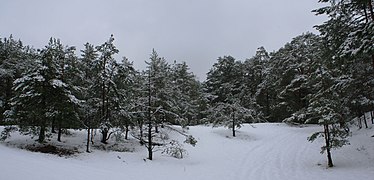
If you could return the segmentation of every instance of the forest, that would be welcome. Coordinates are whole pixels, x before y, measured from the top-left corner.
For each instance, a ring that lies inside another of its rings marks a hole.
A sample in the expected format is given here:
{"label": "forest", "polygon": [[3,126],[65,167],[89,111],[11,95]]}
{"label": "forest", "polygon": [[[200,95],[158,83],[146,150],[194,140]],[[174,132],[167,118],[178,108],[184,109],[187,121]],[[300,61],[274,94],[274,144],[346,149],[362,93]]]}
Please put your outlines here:
{"label": "forest", "polygon": [[[322,149],[330,156],[330,149],[340,147],[348,143],[347,138],[350,134],[349,125],[353,123],[362,128],[368,127],[368,123],[374,123],[374,17],[372,0],[341,0],[337,1],[321,0],[319,2],[329,2],[327,6],[313,11],[318,15],[327,15],[328,21],[314,27],[320,32],[316,34],[307,32],[295,37],[277,51],[269,52],[263,47],[259,47],[254,55],[244,60],[238,60],[229,55],[219,57],[207,74],[206,81],[199,82],[185,61],[170,63],[153,49],[146,61],[146,69],[138,70],[133,67],[132,61],[125,57],[118,59],[114,58],[121,52],[115,45],[115,36],[111,35],[106,42],[99,45],[86,43],[81,51],[72,46],[63,45],[63,40],[52,37],[44,48],[36,49],[10,36],[0,38],[0,125],[6,126],[0,137],[4,140],[13,132],[17,131],[23,134],[35,136],[38,142],[43,143],[53,133],[58,134],[58,141],[61,141],[61,134],[67,129],[87,129],[87,152],[90,151],[90,139],[94,130],[99,128],[102,143],[106,144],[113,133],[119,129],[124,133],[126,138],[130,135],[139,140],[149,151],[148,159],[152,160],[152,148],[163,144],[157,139],[162,139],[159,129],[176,125],[184,127],[203,124],[228,127],[232,132],[232,136],[236,136],[236,130],[244,123],[267,122],[284,122],[291,125],[312,124],[320,124],[323,130],[310,136],[308,140],[312,141],[321,136],[326,142]],[[180,132],[192,146],[197,143],[193,136]],[[371,122],[366,120],[368,112],[371,116]],[[329,167],[334,165],[329,160]]]}

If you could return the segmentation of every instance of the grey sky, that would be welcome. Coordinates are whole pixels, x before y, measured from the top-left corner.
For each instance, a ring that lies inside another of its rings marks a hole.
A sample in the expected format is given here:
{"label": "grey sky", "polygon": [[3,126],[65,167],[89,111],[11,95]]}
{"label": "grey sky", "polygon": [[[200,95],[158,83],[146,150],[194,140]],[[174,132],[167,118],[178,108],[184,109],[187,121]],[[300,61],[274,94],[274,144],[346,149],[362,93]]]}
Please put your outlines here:
{"label": "grey sky", "polygon": [[319,6],[316,0],[2,0],[0,4],[0,37],[8,37],[11,33],[16,38],[21,40],[26,44],[39,48],[46,45],[50,37],[60,38],[64,45],[74,45],[80,50],[86,42],[96,45],[103,44],[113,33],[115,38],[115,44],[120,51],[118,58],[125,56],[134,62],[136,68],[143,69],[153,48],[170,62],[177,61],[186,61],[190,68],[201,80],[205,80],[205,75],[219,56],[230,55],[239,60],[243,60],[254,55],[257,47],[263,46],[269,51],[277,50],[292,38],[304,32],[310,31],[314,32],[313,25],[322,24],[323,18],[316,16],[309,11]]}

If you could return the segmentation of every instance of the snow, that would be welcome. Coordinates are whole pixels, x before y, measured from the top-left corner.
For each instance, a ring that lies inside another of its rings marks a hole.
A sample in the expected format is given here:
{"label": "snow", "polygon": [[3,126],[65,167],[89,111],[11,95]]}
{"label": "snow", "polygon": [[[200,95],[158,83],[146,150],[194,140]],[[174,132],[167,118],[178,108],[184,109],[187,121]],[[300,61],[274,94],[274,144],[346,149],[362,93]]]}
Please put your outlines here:
{"label": "snow", "polygon": [[[341,180],[372,179],[374,175],[374,138],[370,136],[374,134],[372,129],[353,130],[353,136],[350,141],[351,145],[332,152],[335,168],[327,168],[324,154],[319,154],[323,141],[318,139],[315,143],[308,142],[307,137],[316,131],[322,130],[320,126],[291,127],[284,124],[264,124],[244,125],[237,133],[237,137],[231,137],[231,131],[223,128],[214,128],[203,126],[190,127],[189,132],[199,141],[195,147],[184,144],[189,155],[183,159],[177,159],[164,155],[159,151],[155,152],[155,157],[153,161],[146,160],[146,148],[139,146],[133,139],[124,143],[134,152],[117,152],[94,149],[92,153],[84,153],[85,131],[74,131],[72,136],[63,136],[63,144],[69,144],[78,148],[82,153],[69,157],[61,157],[54,155],[35,153],[13,147],[11,144],[25,141],[25,137],[15,135],[10,139],[0,145],[1,172],[0,179],[22,180],[27,179],[51,179],[58,180],[73,179],[77,180],[126,179],[146,179],[211,180],[244,180],[253,179],[264,180],[268,179],[291,180],[313,180],[318,179]],[[34,140],[26,139],[28,143],[34,143]]]}
{"label": "snow", "polygon": [[60,80],[56,79],[53,79],[52,82],[52,86],[55,88],[66,87],[66,84]]}

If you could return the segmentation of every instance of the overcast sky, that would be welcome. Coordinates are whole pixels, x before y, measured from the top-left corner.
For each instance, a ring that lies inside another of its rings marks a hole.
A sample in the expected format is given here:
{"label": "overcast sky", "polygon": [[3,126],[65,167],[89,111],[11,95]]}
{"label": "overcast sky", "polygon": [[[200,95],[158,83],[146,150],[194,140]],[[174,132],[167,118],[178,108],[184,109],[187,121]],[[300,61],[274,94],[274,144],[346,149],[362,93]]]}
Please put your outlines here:
{"label": "overcast sky", "polygon": [[115,38],[115,44],[120,51],[118,59],[124,56],[128,57],[134,64],[137,69],[144,69],[145,65],[144,61],[148,60],[153,48],[170,62],[175,61],[179,62],[186,61],[190,68],[201,80],[205,80],[206,74],[219,56],[230,55],[240,60],[252,57],[259,46],[263,46],[269,51],[277,50],[294,37],[306,31],[316,32],[312,26],[322,23],[323,17],[316,16],[310,11],[321,5],[315,0],[1,0],[0,7],[0,37],[7,37],[12,33],[14,38],[23,40],[24,44],[40,48],[46,45],[50,37],[60,38],[64,45],[77,46],[80,50],[86,42],[96,45],[102,44],[113,34]]}

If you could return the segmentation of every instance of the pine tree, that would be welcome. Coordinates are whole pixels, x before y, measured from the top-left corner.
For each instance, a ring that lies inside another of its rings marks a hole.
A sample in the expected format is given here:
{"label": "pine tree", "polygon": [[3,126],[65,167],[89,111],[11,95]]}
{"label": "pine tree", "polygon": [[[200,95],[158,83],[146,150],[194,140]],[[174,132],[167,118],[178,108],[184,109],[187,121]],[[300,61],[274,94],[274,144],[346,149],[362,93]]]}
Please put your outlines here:
{"label": "pine tree", "polygon": [[172,83],[171,81],[172,93],[172,99],[173,105],[171,108],[172,111],[179,115],[176,119],[178,121],[172,122],[183,126],[189,125],[194,122],[198,119],[199,109],[199,102],[201,97],[200,90],[200,85],[193,73],[189,71],[188,65],[184,62],[182,63],[174,63],[171,69]]}
{"label": "pine tree", "polygon": [[170,109],[170,105],[171,105],[169,96],[170,92],[170,81],[169,74],[170,68],[165,59],[158,56],[157,52],[153,49],[150,57],[150,61],[145,63],[148,65],[146,73],[147,85],[147,95],[146,93],[147,101],[147,134],[146,132],[147,140],[146,145],[148,152],[148,159],[153,160],[153,149],[157,144],[154,140],[155,133],[159,132],[158,128],[161,123],[166,121],[167,115],[171,113]]}
{"label": "pine tree", "polygon": [[[325,7],[314,10],[315,14],[326,14],[330,19],[323,24],[317,27],[322,33],[322,35],[326,36],[339,38],[342,43],[335,44],[338,48],[337,55],[344,56],[350,55],[365,54],[367,59],[372,62],[371,65],[374,69],[374,48],[372,44],[374,35],[374,11],[373,6],[374,2],[371,0],[340,0],[336,1],[330,0],[320,0],[324,3],[329,2],[329,4]],[[341,29],[336,29],[339,25]],[[331,31],[332,28],[335,31]]]}
{"label": "pine tree", "polygon": [[215,97],[212,103],[222,102],[226,102],[229,100],[228,97],[230,94],[235,96],[240,92],[239,88],[241,83],[242,72],[240,68],[241,68],[241,63],[237,61],[231,56],[226,56],[224,57],[219,57],[218,62],[214,64],[212,68],[207,74],[207,79],[205,83],[207,93],[211,94]]}
{"label": "pine tree", "polygon": [[336,81],[329,71],[322,66],[321,66],[316,73],[315,80],[316,83],[314,87],[319,89],[316,93],[311,96],[310,101],[310,106],[308,109],[310,115],[308,121],[316,121],[317,119],[319,125],[323,126],[323,131],[319,132],[316,132],[307,139],[312,142],[319,137],[323,137],[325,141],[325,145],[321,146],[321,153],[327,152],[328,167],[333,167],[333,164],[331,152],[332,149],[336,149],[348,144],[347,136],[349,136],[349,132],[341,125],[343,117],[341,112],[344,108],[341,103],[340,97],[334,88],[333,84],[334,85]]}
{"label": "pine tree", "polygon": [[101,100],[100,117],[100,126],[102,137],[101,142],[106,144],[108,139],[109,139],[111,134],[109,133],[111,126],[112,128],[111,121],[114,119],[111,119],[111,103],[109,94],[112,93],[113,87],[112,79],[115,72],[115,61],[113,56],[119,52],[113,43],[114,38],[112,34],[108,41],[101,45],[96,47],[97,51],[99,54],[98,60],[97,67],[99,71],[100,75],[98,80],[100,85],[100,96]]}
{"label": "pine tree", "polygon": [[84,45],[85,48],[80,52],[82,53],[81,57],[78,61],[80,68],[80,75],[78,78],[80,82],[80,87],[76,89],[78,90],[79,98],[83,101],[79,107],[79,112],[81,123],[87,130],[87,137],[86,152],[90,152],[90,142],[92,141],[93,133],[93,128],[98,127],[100,122],[100,107],[99,105],[100,99],[95,96],[97,91],[96,84],[99,71],[96,64],[98,56],[97,52],[94,46],[88,43]]}
{"label": "pine tree", "polygon": [[[72,107],[77,102],[77,98],[71,92],[68,84],[64,82],[63,75],[65,65],[62,65],[65,57],[63,47],[59,40],[51,38],[46,48],[40,51],[40,54],[34,64],[33,68],[24,73],[22,77],[15,80],[14,83],[14,89],[15,95],[12,99],[12,110],[8,113],[13,121],[21,127],[20,131],[33,134],[38,134],[38,142],[42,143],[45,140],[47,127],[53,123],[53,120],[57,119],[61,122],[68,118],[66,112],[70,115],[75,113]],[[39,127],[36,129],[33,127],[35,126]]]}
{"label": "pine tree", "polygon": [[12,89],[14,80],[21,77],[21,74],[28,69],[28,66],[32,66],[32,59],[35,54],[34,50],[28,47],[24,47],[21,41],[17,41],[13,39],[12,35],[8,38],[0,39],[0,124],[4,123],[5,117],[3,116],[4,112],[11,110],[11,98],[13,97],[14,93]]}
{"label": "pine tree", "polygon": [[326,14],[330,18],[324,24],[317,26],[325,43],[324,48],[325,51],[323,56],[327,59],[325,65],[334,72],[334,76],[341,81],[339,84],[343,103],[348,110],[344,115],[349,118],[355,115],[359,119],[365,112],[370,111],[374,108],[372,101],[374,99],[371,80],[374,76],[374,53],[372,45],[374,34],[373,0],[347,1],[333,1],[323,0],[329,4],[326,7],[315,10],[316,14]]}
{"label": "pine tree", "polygon": [[252,122],[256,121],[253,110],[243,107],[238,99],[231,98],[230,102],[222,103],[224,102],[217,103],[214,107],[210,109],[210,113],[208,117],[213,124],[213,128],[214,127],[222,126],[230,128],[232,131],[232,136],[235,137],[236,135],[236,129],[241,127],[244,122],[249,119]]}
{"label": "pine tree", "polygon": [[125,56],[119,64],[118,62],[117,72],[113,78],[114,88],[113,100],[112,104],[114,104],[115,108],[115,112],[112,117],[116,120],[114,125],[121,128],[125,130],[125,139],[127,139],[130,128],[132,126],[135,124],[132,112],[134,105],[134,97],[136,93],[135,84],[136,77],[137,73],[133,67],[133,64]]}
{"label": "pine tree", "polygon": [[311,64],[321,58],[321,52],[320,48],[321,44],[318,36],[311,33],[306,33],[296,37],[289,43],[277,51],[271,54],[270,59],[263,65],[263,77],[258,86],[255,98],[266,119],[270,121],[281,121],[285,120],[288,122],[305,123],[305,111],[308,106],[308,101],[307,96],[312,93],[311,89],[307,84],[309,76],[314,70]]}
{"label": "pine tree", "polygon": [[249,89],[241,89],[242,85],[243,77],[243,65],[230,56],[226,56],[222,58],[219,58],[217,63],[214,64],[212,69],[208,73],[207,79],[206,83],[207,93],[210,93],[213,97],[211,100],[210,108],[208,110],[208,122],[213,123],[213,126],[218,126],[222,125],[231,128],[234,136],[235,136],[235,128],[240,126],[245,121],[249,122],[258,121],[257,117],[254,117],[254,110],[243,107],[243,102],[239,100],[241,95],[249,92],[243,92]]}
{"label": "pine tree", "polygon": [[242,71],[243,76],[241,81],[242,83],[240,87],[240,92],[239,96],[243,105],[245,108],[255,110],[257,115],[256,115],[258,119],[264,119],[264,116],[268,116],[270,113],[270,99],[269,94],[271,93],[266,90],[268,89],[261,89],[260,85],[264,85],[264,81],[266,76],[266,66],[269,62],[270,57],[268,53],[264,47],[259,47],[256,52],[255,56],[251,58],[244,61]]}

